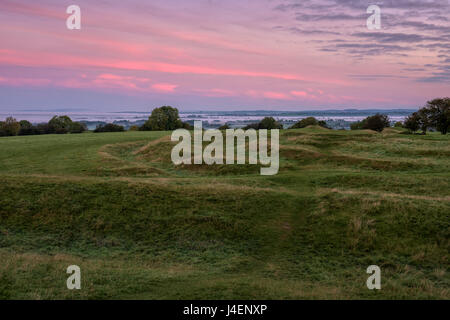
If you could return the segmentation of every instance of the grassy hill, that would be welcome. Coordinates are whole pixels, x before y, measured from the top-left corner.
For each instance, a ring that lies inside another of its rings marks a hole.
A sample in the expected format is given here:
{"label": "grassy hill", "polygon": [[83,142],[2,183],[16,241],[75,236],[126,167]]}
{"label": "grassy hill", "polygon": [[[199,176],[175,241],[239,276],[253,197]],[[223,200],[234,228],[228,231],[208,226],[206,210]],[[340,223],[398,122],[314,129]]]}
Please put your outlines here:
{"label": "grassy hill", "polygon": [[[28,136],[0,138],[0,298],[23,299],[281,299],[333,299],[450,298],[449,256],[450,186],[450,137],[432,133],[425,136],[402,134],[401,130],[390,129],[381,134],[369,131],[335,131],[312,127],[281,132],[280,173],[274,176],[260,176],[258,166],[192,166],[174,167],[170,161],[171,143],[166,132],[134,132],[97,134]],[[73,264],[81,266],[83,289],[70,291],[66,287],[66,267]],[[366,268],[374,263],[382,269],[382,290],[368,291]]]}

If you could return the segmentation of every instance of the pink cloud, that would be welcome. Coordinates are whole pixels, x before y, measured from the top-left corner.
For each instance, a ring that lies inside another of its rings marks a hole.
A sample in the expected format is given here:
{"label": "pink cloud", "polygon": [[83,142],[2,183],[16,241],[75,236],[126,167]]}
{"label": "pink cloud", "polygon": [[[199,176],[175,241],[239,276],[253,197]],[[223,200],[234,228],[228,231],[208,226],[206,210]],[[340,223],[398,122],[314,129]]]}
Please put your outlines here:
{"label": "pink cloud", "polygon": [[308,96],[308,93],[307,93],[303,91],[291,91],[291,94],[295,96],[299,96],[304,97]]}
{"label": "pink cloud", "polygon": [[38,52],[39,60],[36,60],[36,54],[30,54],[26,52],[14,52],[12,51],[0,56],[0,63],[12,65],[38,66],[43,67],[69,67],[73,68],[90,67],[127,70],[154,71],[166,73],[183,74],[218,75],[264,78],[270,78],[288,80],[303,80],[301,76],[289,74],[266,72],[258,72],[240,69],[225,69],[194,65],[186,65],[169,63],[153,60],[144,60],[138,61],[134,60],[112,59],[102,59],[91,57],[75,56],[67,54],[63,54],[43,52]]}
{"label": "pink cloud", "polygon": [[125,77],[113,74],[102,74],[98,76],[98,79],[109,80],[123,80],[132,79],[132,77]]}
{"label": "pink cloud", "polygon": [[264,92],[263,95],[266,98],[278,100],[288,100],[290,99],[289,96],[283,93],[277,92],[273,92],[269,91],[271,92]]}
{"label": "pink cloud", "polygon": [[227,97],[236,95],[236,93],[230,90],[220,89],[214,88],[216,89],[205,89],[207,90],[199,89],[195,90],[195,92],[199,92],[200,93],[204,96],[211,97]]}
{"label": "pink cloud", "polygon": [[153,84],[151,87],[155,90],[161,92],[165,92],[169,93],[170,92],[174,92],[178,85],[171,84],[165,83],[156,83],[158,84]]}
{"label": "pink cloud", "polygon": [[45,86],[51,84],[52,81],[50,79],[42,78],[0,78],[0,83],[9,86]]}

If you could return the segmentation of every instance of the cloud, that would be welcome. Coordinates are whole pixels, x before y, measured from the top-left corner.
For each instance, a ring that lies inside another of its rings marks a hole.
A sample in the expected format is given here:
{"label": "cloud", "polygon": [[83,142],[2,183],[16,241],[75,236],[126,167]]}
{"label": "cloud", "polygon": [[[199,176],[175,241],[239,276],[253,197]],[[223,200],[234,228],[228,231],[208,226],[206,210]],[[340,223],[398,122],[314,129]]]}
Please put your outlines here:
{"label": "cloud", "polygon": [[295,96],[304,97],[308,96],[308,93],[304,91],[291,91],[290,93]]}
{"label": "cloud", "polygon": [[166,83],[156,83],[158,84],[153,84],[151,87],[155,90],[159,92],[169,93],[174,92],[178,85]]}
{"label": "cloud", "polygon": [[30,78],[18,77],[6,78],[0,77],[0,84],[1,84],[9,86],[38,86],[36,87],[42,86],[46,86],[52,83],[53,82],[49,79],[45,78]]}
{"label": "cloud", "polygon": [[287,100],[291,98],[287,95],[283,93],[270,91],[269,92],[265,92],[263,93],[263,97],[270,99],[279,100]]}
{"label": "cloud", "polygon": [[298,21],[314,22],[321,21],[345,21],[358,20],[363,21],[365,22],[368,16],[364,14],[358,15],[352,15],[344,13],[331,14],[327,13],[325,14],[321,13],[323,14],[298,14],[295,19]]}
{"label": "cloud", "polygon": [[235,96],[236,94],[234,91],[230,90],[214,88],[212,89],[197,89],[193,91],[200,93],[204,96],[211,97],[226,97]]}
{"label": "cloud", "polygon": [[365,32],[363,33],[356,33],[352,34],[353,37],[364,38],[377,41],[383,43],[394,43],[398,42],[407,43],[414,43],[426,41],[439,41],[443,38],[438,37],[434,37],[417,34],[396,33],[380,32]]}

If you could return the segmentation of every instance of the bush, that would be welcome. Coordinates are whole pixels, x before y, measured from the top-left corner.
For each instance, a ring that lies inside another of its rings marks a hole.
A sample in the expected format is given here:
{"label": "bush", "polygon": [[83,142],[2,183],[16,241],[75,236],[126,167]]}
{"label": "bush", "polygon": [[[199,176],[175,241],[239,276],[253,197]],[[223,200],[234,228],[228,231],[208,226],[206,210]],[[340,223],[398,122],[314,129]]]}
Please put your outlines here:
{"label": "bush", "polygon": [[102,125],[98,125],[94,131],[95,133],[106,132],[121,132],[125,131],[124,127],[120,125],[109,123],[108,124]]}
{"label": "bush", "polygon": [[70,133],[75,134],[82,133],[88,129],[84,123],[77,122],[73,122],[71,125],[70,129]]}
{"label": "bush", "polygon": [[243,128],[244,130],[253,129],[258,130],[259,128],[259,123],[253,123],[249,124]]}
{"label": "bush", "polygon": [[366,124],[365,120],[361,120],[363,121],[358,121],[351,124],[350,126],[351,130],[360,130],[365,129],[363,128],[367,125]]}
{"label": "bush", "polygon": [[265,117],[258,123],[254,123],[247,125],[244,129],[244,130],[253,129],[257,130],[261,129],[265,129],[269,130],[274,129],[281,129],[283,128],[282,124],[277,121],[272,117]]}
{"label": "bush", "polygon": [[377,114],[376,115],[370,116],[366,118],[366,123],[364,129],[368,129],[380,132],[382,132],[384,128],[386,128],[390,127],[390,123],[389,118],[387,115]]}
{"label": "bush", "polygon": [[161,106],[163,107],[153,109],[150,117],[140,128],[141,131],[167,131],[182,128],[190,129],[192,127],[188,124],[184,123],[180,120],[179,115],[178,109],[174,108],[170,106]]}
{"label": "bush", "polygon": [[415,112],[414,113],[410,115],[405,119],[404,123],[404,127],[410,131],[411,133],[415,133],[416,131],[420,129],[420,117],[419,113]]}
{"label": "bush", "polygon": [[48,133],[65,134],[69,132],[73,123],[69,116],[54,116],[48,123]]}
{"label": "bush", "polygon": [[29,121],[25,120],[21,120],[19,123],[20,125],[20,129],[18,135],[32,135],[36,134],[36,127],[33,126]]}
{"label": "bush", "polygon": [[15,118],[11,117],[7,117],[5,121],[0,123],[0,136],[16,136],[19,132],[21,127],[19,123],[20,122],[17,122]]}
{"label": "bush", "polygon": [[48,123],[39,123],[41,124],[37,124],[35,128],[35,133],[38,135],[44,134],[48,134],[50,133],[50,129]]}
{"label": "bush", "polygon": [[227,124],[225,124],[221,126],[217,129],[220,130],[225,130],[230,129],[229,125]]}
{"label": "bush", "polygon": [[386,128],[390,127],[390,123],[389,118],[387,115],[377,114],[376,115],[370,116],[363,120],[355,123],[351,124],[351,130],[356,130],[367,129],[382,132],[384,128]]}
{"label": "bush", "polygon": [[129,131],[138,131],[139,129],[140,128],[136,125],[132,125],[129,129]]}
{"label": "bush", "polygon": [[186,122],[182,122],[183,126],[181,127],[188,130],[193,130],[193,126]]}
{"label": "bush", "polygon": [[297,129],[304,128],[311,125],[317,125],[325,128],[329,128],[326,123],[325,121],[320,121],[318,120],[314,117],[307,117],[297,122],[288,129]]}
{"label": "bush", "polygon": [[403,122],[399,121],[395,123],[394,126],[396,128],[403,128],[404,126]]}
{"label": "bush", "polygon": [[450,98],[439,98],[427,102],[427,106],[422,109],[424,115],[426,115],[428,119],[428,124],[443,134],[447,134],[450,129]]}

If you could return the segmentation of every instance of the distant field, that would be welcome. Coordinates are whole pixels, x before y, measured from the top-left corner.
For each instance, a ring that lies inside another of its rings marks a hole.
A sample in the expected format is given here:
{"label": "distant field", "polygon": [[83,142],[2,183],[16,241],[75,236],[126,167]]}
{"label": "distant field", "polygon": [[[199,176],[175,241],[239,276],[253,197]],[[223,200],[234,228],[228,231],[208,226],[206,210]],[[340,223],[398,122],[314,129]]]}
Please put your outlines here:
{"label": "distant field", "polygon": [[[274,176],[260,176],[258,167],[241,165],[174,167],[170,161],[171,144],[168,132],[135,132],[70,135],[49,135],[0,138],[0,299],[349,299],[449,299],[450,191],[450,135],[431,133],[425,136],[403,134],[398,129],[387,129],[382,135],[371,131],[334,131],[320,128],[281,131],[280,172]],[[66,267],[72,264],[80,265],[82,274],[82,290],[66,289]],[[368,290],[366,268],[374,263],[382,269],[382,290]]]}

